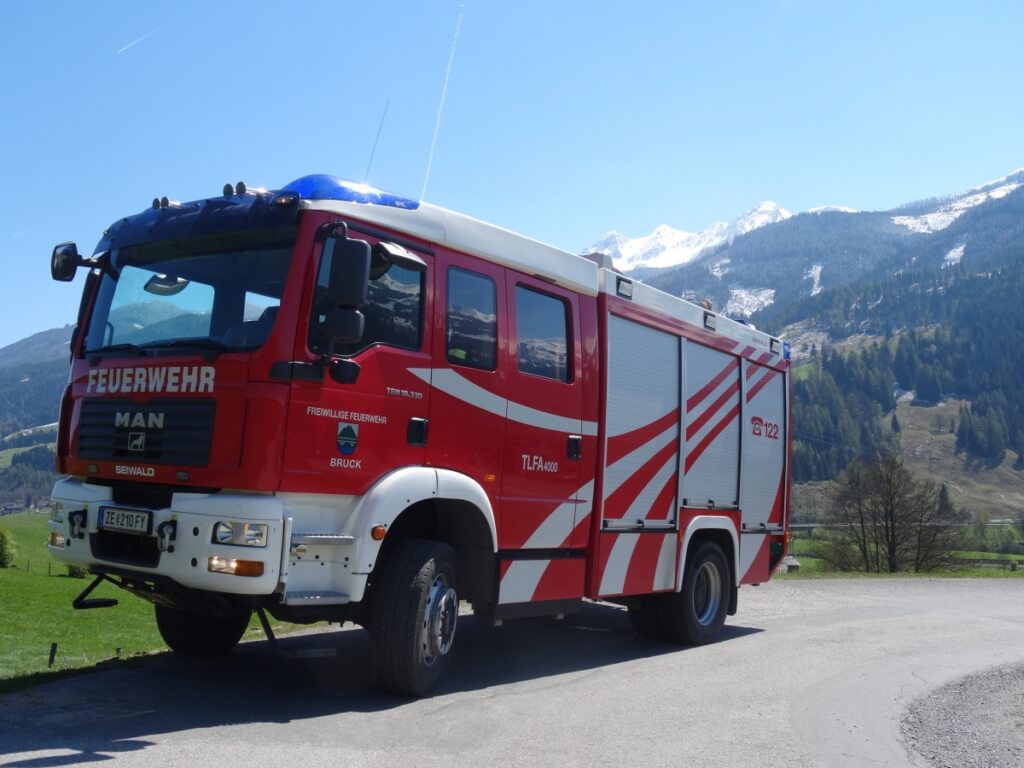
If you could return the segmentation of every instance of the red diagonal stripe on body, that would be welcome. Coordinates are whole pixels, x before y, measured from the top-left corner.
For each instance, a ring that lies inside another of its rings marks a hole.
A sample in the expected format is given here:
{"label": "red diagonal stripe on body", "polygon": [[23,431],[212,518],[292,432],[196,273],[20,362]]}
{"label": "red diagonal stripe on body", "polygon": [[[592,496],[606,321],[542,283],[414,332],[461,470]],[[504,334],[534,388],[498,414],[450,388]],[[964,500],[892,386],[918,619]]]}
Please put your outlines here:
{"label": "red diagonal stripe on body", "polygon": [[686,441],[691,440],[709,420],[715,416],[733,397],[739,391],[739,383],[737,380],[717,398],[700,416],[687,426],[686,433]]}
{"label": "red diagonal stripe on body", "polygon": [[647,593],[653,590],[657,567],[665,536],[650,533],[648,534],[638,534],[639,538],[630,559],[621,592],[625,595]]}
{"label": "red diagonal stripe on body", "polygon": [[727,366],[709,382],[688,399],[686,404],[687,412],[693,411],[695,407],[713,392],[731,373],[735,373],[738,364],[738,360],[731,360]]}
{"label": "red diagonal stripe on body", "polygon": [[671,440],[611,494],[605,500],[605,518],[618,519],[622,518],[630,506],[649,484],[654,477],[674,455],[677,447],[677,441],[674,435]]}
{"label": "red diagonal stripe on body", "polygon": [[677,408],[653,422],[624,434],[609,437],[606,454],[605,465],[609,466],[659,435],[679,420],[679,409]]}
{"label": "red diagonal stripe on body", "polygon": [[669,478],[653,504],[650,512],[645,519],[650,520],[663,520],[667,519],[674,505],[675,495],[678,483],[677,480],[677,472],[673,472]]}
{"label": "red diagonal stripe on body", "polygon": [[778,375],[778,372],[771,369],[760,369],[765,371],[765,375],[749,388],[747,394],[746,399],[748,403],[773,379]]}
{"label": "red diagonal stripe on body", "polygon": [[773,505],[770,513],[766,522],[769,524],[781,524],[783,521],[783,503],[785,476],[785,468],[783,468],[783,473],[780,479],[779,484]]}
{"label": "red diagonal stripe on body", "polygon": [[740,410],[739,404],[737,404],[727,412],[721,421],[716,424],[694,448],[694,449],[687,454],[683,471],[688,472],[694,463],[699,459],[702,454],[714,441],[717,437],[732,421],[738,417]]}

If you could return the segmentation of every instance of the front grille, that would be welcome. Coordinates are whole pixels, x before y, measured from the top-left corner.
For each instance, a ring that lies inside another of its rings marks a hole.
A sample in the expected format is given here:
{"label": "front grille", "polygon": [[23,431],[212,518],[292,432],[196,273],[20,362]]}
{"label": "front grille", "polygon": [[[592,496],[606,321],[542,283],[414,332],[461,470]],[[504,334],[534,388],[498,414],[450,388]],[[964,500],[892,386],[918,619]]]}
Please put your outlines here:
{"label": "front grille", "polygon": [[83,402],[79,427],[78,457],[88,459],[188,466],[206,466],[209,461],[215,419],[216,403],[214,399],[155,399],[143,404],[127,400],[90,398]]}
{"label": "front grille", "polygon": [[160,554],[156,538],[151,536],[142,536],[135,534],[100,530],[96,533],[90,534],[90,543],[93,556],[99,559],[125,564],[147,567],[155,567],[159,564]]}

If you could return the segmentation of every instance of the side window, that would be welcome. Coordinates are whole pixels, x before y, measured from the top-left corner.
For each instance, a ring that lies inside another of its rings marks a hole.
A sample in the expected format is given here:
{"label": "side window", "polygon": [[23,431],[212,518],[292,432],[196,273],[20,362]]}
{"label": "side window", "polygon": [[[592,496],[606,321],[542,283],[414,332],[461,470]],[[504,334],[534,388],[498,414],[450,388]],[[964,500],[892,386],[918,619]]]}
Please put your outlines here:
{"label": "side window", "polygon": [[446,359],[454,364],[486,370],[495,370],[497,354],[497,296],[495,282],[489,277],[455,268],[450,268],[447,277],[446,338]]}
{"label": "side window", "polygon": [[572,373],[569,366],[568,307],[563,300],[518,285],[515,290],[516,312],[516,330],[518,354],[518,368],[521,372],[569,383]]}
{"label": "side window", "polygon": [[[382,344],[407,349],[419,349],[421,342],[422,314],[422,289],[424,272],[405,268],[397,264],[392,264],[381,274],[371,274],[367,295],[367,301],[361,310],[365,319],[363,338],[357,343],[335,346],[334,353],[342,355],[352,355],[374,344]],[[320,331],[333,253],[325,253],[320,265],[314,299],[308,344],[311,351],[326,354],[328,342]]]}
{"label": "side window", "polygon": [[268,296],[248,291],[244,295],[243,321],[247,322],[258,321],[270,314],[280,305],[280,300],[278,297]]}

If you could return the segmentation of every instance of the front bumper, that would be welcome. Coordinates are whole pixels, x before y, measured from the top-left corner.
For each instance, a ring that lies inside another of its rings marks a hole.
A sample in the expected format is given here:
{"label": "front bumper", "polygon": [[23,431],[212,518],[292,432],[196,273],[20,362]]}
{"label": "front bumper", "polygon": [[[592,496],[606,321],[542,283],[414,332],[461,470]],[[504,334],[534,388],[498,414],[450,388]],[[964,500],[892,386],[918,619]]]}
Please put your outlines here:
{"label": "front bumper", "polygon": [[[139,510],[151,516],[146,533],[131,533],[103,530],[98,526],[101,508],[126,508],[113,502],[113,489],[69,478],[57,482],[51,498],[56,510],[49,524],[48,550],[59,561],[88,569],[99,566],[138,573],[140,577],[163,577],[189,588],[239,595],[269,595],[280,589],[287,538],[287,512],[279,497],[264,494],[222,493],[175,493],[168,508]],[[258,547],[219,544],[214,541],[214,526],[220,521],[231,523],[250,523],[267,526],[266,545]],[[263,571],[258,575],[239,575],[223,572],[231,562],[260,563],[263,567],[245,566],[248,572]]]}

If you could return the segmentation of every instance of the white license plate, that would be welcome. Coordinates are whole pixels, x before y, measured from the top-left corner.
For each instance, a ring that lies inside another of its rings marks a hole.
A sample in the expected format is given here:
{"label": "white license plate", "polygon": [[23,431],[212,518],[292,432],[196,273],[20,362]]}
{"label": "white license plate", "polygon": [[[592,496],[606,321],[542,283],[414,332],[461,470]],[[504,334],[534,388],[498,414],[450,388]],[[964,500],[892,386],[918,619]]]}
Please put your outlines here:
{"label": "white license plate", "polygon": [[149,534],[151,526],[151,513],[147,511],[103,507],[99,512],[98,525],[100,529],[143,534]]}

